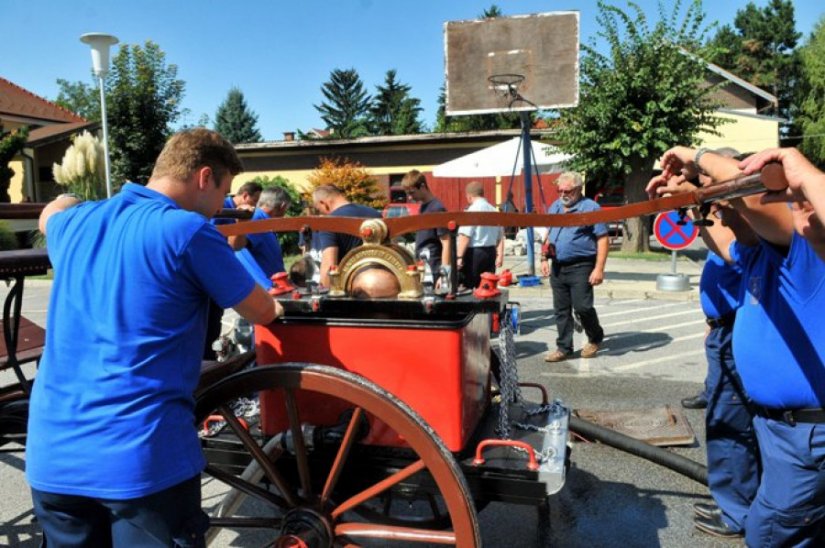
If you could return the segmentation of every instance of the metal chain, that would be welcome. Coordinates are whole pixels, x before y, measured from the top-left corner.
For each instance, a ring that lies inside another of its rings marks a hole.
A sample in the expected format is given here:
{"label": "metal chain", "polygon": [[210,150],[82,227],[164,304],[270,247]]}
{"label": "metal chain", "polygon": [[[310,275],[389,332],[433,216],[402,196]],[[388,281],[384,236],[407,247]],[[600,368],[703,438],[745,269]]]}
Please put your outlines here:
{"label": "metal chain", "polygon": [[518,376],[515,348],[510,309],[506,309],[500,322],[499,343],[497,351],[500,364],[500,382],[501,402],[499,408],[498,433],[502,439],[510,439],[509,404],[523,401]]}

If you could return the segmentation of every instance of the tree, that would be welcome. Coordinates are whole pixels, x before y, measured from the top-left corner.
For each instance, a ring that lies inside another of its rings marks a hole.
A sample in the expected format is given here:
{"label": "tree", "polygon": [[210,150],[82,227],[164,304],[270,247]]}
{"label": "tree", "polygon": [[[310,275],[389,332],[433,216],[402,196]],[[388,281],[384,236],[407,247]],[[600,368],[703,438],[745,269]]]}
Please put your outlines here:
{"label": "tree", "polygon": [[349,201],[369,206],[375,208],[381,208],[386,204],[387,198],[381,194],[377,181],[360,163],[343,158],[322,158],[319,166],[307,177],[311,187],[307,201],[311,202],[311,190],[322,185],[334,185],[343,191]]}
{"label": "tree", "polygon": [[[772,0],[763,8],[758,8],[752,1],[736,13],[733,29],[727,26],[721,28],[710,44],[717,50],[708,59],[742,78],[778,97],[778,115],[791,121],[794,87],[799,76],[799,60],[795,50],[801,34],[795,31],[794,7],[792,0]],[[784,125],[783,132],[787,133],[793,123]]]}
{"label": "tree", "polygon": [[799,147],[810,159],[821,166],[825,165],[825,103],[822,99],[825,95],[825,16],[819,20],[807,42],[799,51],[801,66],[801,80],[798,90],[797,109],[795,118],[802,132],[802,140]]}
{"label": "tree", "polygon": [[351,138],[368,135],[368,117],[370,102],[370,98],[355,68],[346,70],[336,69],[331,72],[329,81],[323,84],[321,90],[325,100],[319,105],[313,105],[321,113],[321,117],[332,132],[333,138]]}
{"label": "tree", "polygon": [[177,78],[177,65],[171,64],[167,65],[164,54],[157,44],[147,40],[144,46],[124,44],[113,59],[110,73],[106,81],[112,179],[116,189],[125,181],[145,183],[151,174],[154,162],[172,131],[172,126],[179,118],[185,83]]}
{"label": "tree", "polygon": [[379,135],[399,135],[420,133],[423,129],[419,116],[422,110],[419,99],[410,96],[411,87],[396,80],[396,70],[392,69],[387,71],[383,85],[376,86],[376,94],[373,98],[370,108],[370,125],[373,133]]}
{"label": "tree", "polygon": [[[644,189],[651,175],[655,159],[673,144],[694,143],[698,131],[712,131],[721,122],[713,113],[716,107],[710,97],[714,89],[705,85],[705,63],[693,51],[698,51],[705,32],[701,0],[692,0],[680,24],[676,22],[682,5],[678,1],[670,18],[662,12],[658,22],[650,29],[644,11],[637,5],[630,3],[631,15],[602,1],[598,3],[599,36],[607,42],[609,54],[600,54],[593,45],[583,46],[579,107],[562,112],[557,136],[564,151],[574,154],[570,167],[585,173],[589,182],[603,185],[612,181],[623,181],[626,200],[633,202],[647,199]],[[621,249],[631,251],[648,250],[648,225],[637,218],[629,220]]]}
{"label": "tree", "polygon": [[237,87],[233,87],[228,93],[227,97],[217,110],[215,117],[215,129],[233,144],[244,143],[256,143],[262,140],[261,135],[257,127],[258,116],[248,108],[243,93]]}
{"label": "tree", "polygon": [[58,95],[54,102],[58,105],[90,121],[98,121],[101,119],[100,114],[100,99],[99,90],[96,84],[89,85],[80,81],[72,82],[62,79],[57,79],[59,90]]}
{"label": "tree", "polygon": [[503,12],[501,10],[497,5],[493,4],[488,8],[483,11],[480,17],[483,18],[491,18],[503,16]]}
{"label": "tree", "polygon": [[0,203],[9,203],[11,199],[8,192],[12,177],[14,176],[15,171],[8,166],[9,162],[24,148],[27,141],[29,132],[28,127],[24,126],[15,130],[8,132],[3,132],[0,126]]}

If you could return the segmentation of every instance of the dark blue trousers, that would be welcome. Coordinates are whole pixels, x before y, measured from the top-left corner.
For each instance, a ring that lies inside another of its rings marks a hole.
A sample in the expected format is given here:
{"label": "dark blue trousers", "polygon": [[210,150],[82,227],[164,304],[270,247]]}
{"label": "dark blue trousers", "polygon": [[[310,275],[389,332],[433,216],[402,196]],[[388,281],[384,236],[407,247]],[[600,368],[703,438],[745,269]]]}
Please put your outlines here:
{"label": "dark blue trousers", "polygon": [[748,546],[761,548],[790,546],[799,547],[825,547],[825,424],[798,423],[793,426],[782,421],[756,416],[754,422],[761,452],[763,474],[756,497],[747,516],[745,540]]}
{"label": "dark blue trousers", "polygon": [[209,520],[201,509],[201,477],[197,476],[160,492],[140,498],[120,501],[50,493],[32,489],[34,510],[44,534],[42,546],[50,548],[75,547],[103,548],[114,547],[132,548],[167,547],[177,547],[184,548],[205,546],[204,534],[208,528]]}
{"label": "dark blue trousers", "polygon": [[708,468],[708,481],[710,492],[722,512],[723,519],[728,526],[737,531],[742,531],[749,508],[757,492],[760,474],[759,450],[753,424],[753,417],[735,367],[732,352],[732,325],[712,328],[705,340],[705,347],[708,364],[708,371],[706,383],[708,406],[706,410],[706,445]]}

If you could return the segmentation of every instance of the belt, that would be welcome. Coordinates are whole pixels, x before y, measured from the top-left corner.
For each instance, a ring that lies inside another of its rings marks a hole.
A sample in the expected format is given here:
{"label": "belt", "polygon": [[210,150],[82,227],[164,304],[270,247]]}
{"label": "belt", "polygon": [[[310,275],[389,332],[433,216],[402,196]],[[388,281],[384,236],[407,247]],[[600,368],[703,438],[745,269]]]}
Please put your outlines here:
{"label": "belt", "polygon": [[825,410],[821,409],[805,409],[787,410],[763,408],[758,408],[759,415],[770,419],[784,422],[794,427],[798,423],[825,423]]}
{"label": "belt", "polygon": [[712,328],[725,327],[734,325],[735,316],[735,312],[732,312],[717,318],[706,317],[706,323]]}
{"label": "belt", "polygon": [[596,260],[595,256],[590,257],[584,257],[579,259],[575,259],[570,261],[561,261],[554,259],[552,261],[554,265],[561,267],[565,267],[570,266],[587,263],[588,264],[595,264]]}

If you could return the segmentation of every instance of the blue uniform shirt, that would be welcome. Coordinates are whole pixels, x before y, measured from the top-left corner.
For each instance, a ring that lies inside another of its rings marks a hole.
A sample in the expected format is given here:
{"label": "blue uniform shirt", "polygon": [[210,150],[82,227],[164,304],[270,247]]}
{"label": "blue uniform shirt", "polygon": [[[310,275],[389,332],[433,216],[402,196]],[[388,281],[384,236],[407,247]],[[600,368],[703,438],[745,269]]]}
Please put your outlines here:
{"label": "blue uniform shirt", "polygon": [[734,245],[735,255],[743,267],[742,301],[737,313],[733,336],[734,358],[747,393],[759,405],[775,409],[822,408],[825,404],[825,320],[825,264],[802,237],[795,234],[786,257],[770,244],[762,242],[755,251],[746,251],[742,246]]}
{"label": "blue uniform shirt", "polygon": [[252,292],[255,283],[235,258],[225,240],[202,215],[184,210],[166,196],[136,184],[126,184],[120,193],[108,200],[84,203],[54,215],[48,221],[48,250],[54,273],[47,320],[46,344],[31,398],[25,476],[32,487],[46,492],[121,500],[145,496],[166,489],[200,473],[205,464],[194,424],[194,390],[198,381],[206,327],[207,296],[223,308],[235,306]]}
{"label": "blue uniform shirt", "polygon": [[[274,274],[285,271],[281,248],[276,234],[272,232],[266,232],[267,233],[251,234],[247,235],[247,249],[268,280]],[[251,220],[262,220],[271,218],[263,210],[255,208]]]}
{"label": "blue uniform shirt", "polygon": [[[338,259],[339,261],[352,249],[360,245],[363,241],[359,238],[351,235],[332,232],[317,232],[318,242],[318,246],[323,250],[329,247],[336,246],[338,249]],[[379,218],[382,216],[374,209],[363,205],[348,203],[332,211],[329,216],[357,217],[372,218]]]}
{"label": "blue uniform shirt", "polygon": [[[548,241],[555,246],[555,260],[561,262],[574,262],[589,259],[595,259],[597,252],[596,240],[608,233],[607,227],[603,222],[592,225],[569,227],[549,227]],[[588,198],[582,197],[566,213],[561,200],[557,200],[549,206],[548,213],[555,214],[593,212],[602,209],[596,202]]]}
{"label": "blue uniform shirt", "polygon": [[704,313],[708,318],[720,318],[735,311],[739,302],[741,282],[741,268],[736,264],[729,264],[713,252],[709,251],[702,272],[699,285],[701,306]]}

